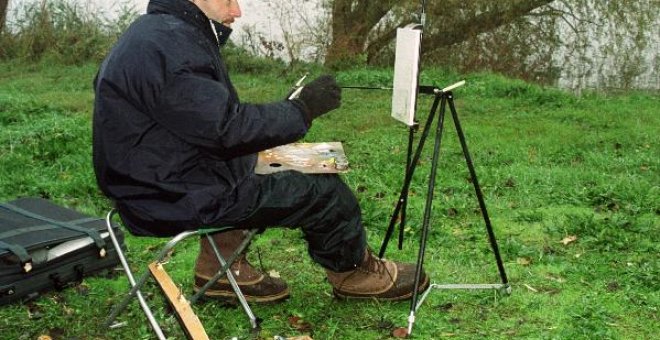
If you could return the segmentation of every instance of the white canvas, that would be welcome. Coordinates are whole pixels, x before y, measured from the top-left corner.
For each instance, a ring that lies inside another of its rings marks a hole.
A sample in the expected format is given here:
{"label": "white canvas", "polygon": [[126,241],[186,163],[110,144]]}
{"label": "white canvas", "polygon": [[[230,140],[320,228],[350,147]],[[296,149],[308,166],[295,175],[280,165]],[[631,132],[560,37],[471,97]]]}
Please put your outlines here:
{"label": "white canvas", "polygon": [[418,86],[421,39],[421,30],[408,27],[397,29],[396,49],[394,71],[394,75],[391,116],[395,119],[409,126],[415,125],[415,115],[418,90]]}

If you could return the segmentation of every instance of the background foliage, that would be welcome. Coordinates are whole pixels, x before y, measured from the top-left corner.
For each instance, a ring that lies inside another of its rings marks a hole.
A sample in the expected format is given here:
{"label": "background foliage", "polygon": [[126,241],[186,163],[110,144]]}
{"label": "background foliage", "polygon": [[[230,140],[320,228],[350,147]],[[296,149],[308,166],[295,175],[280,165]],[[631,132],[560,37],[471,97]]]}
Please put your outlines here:
{"label": "background foliage", "polygon": [[[632,88],[660,89],[660,17],[656,15],[660,9],[658,0],[587,1],[569,0],[522,0],[499,2],[479,0],[453,1],[427,1],[427,24],[424,30],[423,67],[437,65],[460,72],[491,71],[543,84],[554,84],[579,91],[585,88],[616,90]],[[396,28],[420,21],[421,1],[407,1],[318,0],[302,2],[290,0],[265,0],[262,5],[271,13],[268,28],[253,26],[244,27],[239,44],[252,54],[274,59],[283,58],[288,63],[323,62],[334,69],[346,69],[366,65],[393,65],[393,45]],[[116,20],[108,20],[96,13],[91,14],[85,2],[77,0],[31,0],[13,5],[20,9],[17,21],[0,32],[0,58],[27,58],[33,60],[49,55],[67,63],[78,63],[87,58],[100,58],[109,45],[136,14],[125,6]],[[264,32],[279,28],[283,39],[277,41]],[[0,13],[8,1],[4,0],[0,4]]]}

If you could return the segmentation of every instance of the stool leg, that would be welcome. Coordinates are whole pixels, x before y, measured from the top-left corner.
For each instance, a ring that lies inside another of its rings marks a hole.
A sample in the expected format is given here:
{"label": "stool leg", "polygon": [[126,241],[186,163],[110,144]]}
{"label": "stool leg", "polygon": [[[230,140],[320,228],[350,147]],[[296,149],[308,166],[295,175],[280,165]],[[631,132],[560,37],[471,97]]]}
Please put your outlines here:
{"label": "stool leg", "polygon": [[[193,304],[199,299],[204,292],[228,271],[230,264],[234,262],[247,246],[251,240],[258,231],[255,229],[249,232],[234,253],[227,259],[225,264],[221,265],[221,269],[202,287],[199,290],[196,294],[194,294],[190,300],[190,303]],[[210,243],[214,245],[214,242]]]}
{"label": "stool leg", "polygon": [[129,266],[114,232],[112,227],[111,220],[115,210],[109,212],[106,218],[106,223],[109,234],[118,256],[127,276],[132,287],[131,291],[132,292],[125,296],[122,302],[116,306],[106,320],[104,326],[109,327],[116,318],[119,313],[125,309],[131,297],[136,294],[140,304],[144,312],[147,317],[152,328],[159,339],[166,339],[152,312],[141,293],[139,289],[146,281],[149,272],[147,271],[143,274],[138,285],[135,281]]}
{"label": "stool leg", "polygon": [[[256,318],[248,304],[246,299],[237,283],[233,274],[229,268],[226,271],[226,276],[239,300],[246,314],[247,314],[251,324],[254,329],[258,328],[258,323]],[[221,266],[224,267],[228,264],[221,255],[213,238],[208,234],[206,235],[212,248]]]}

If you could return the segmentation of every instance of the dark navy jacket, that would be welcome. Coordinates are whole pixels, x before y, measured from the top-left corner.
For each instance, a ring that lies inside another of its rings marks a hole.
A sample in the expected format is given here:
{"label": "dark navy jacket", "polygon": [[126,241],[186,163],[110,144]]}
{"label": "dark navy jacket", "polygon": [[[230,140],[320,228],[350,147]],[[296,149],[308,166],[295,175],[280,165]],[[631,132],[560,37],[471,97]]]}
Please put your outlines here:
{"label": "dark navy jacket", "polygon": [[93,160],[98,183],[103,193],[114,201],[123,219],[134,234],[171,235],[183,230],[215,225],[228,210],[251,203],[249,179],[253,175],[257,151],[299,140],[306,133],[308,126],[301,111],[289,101],[258,105],[241,103],[231,82],[218,47],[231,31],[218,23],[214,23],[219,32],[219,43],[208,19],[194,4],[187,0],[150,0],[147,12],[132,24],[119,40],[102,64],[96,78],[93,126]]}

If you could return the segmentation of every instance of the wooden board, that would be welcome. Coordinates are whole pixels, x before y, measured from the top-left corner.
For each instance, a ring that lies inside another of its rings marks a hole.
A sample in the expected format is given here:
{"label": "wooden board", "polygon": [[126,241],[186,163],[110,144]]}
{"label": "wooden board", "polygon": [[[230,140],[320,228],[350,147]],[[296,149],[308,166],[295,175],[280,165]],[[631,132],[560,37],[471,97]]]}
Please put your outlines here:
{"label": "wooden board", "polygon": [[155,262],[153,262],[148,266],[152,275],[166,296],[169,302],[174,308],[178,319],[189,339],[200,340],[209,339],[201,322],[197,316],[193,311],[188,301],[164,269],[163,266]]}
{"label": "wooden board", "polygon": [[305,173],[339,173],[348,171],[348,161],[340,142],[328,142],[326,143],[293,143],[266,150],[259,153],[258,161],[254,171],[258,174],[269,174],[282,171],[293,170]]}

